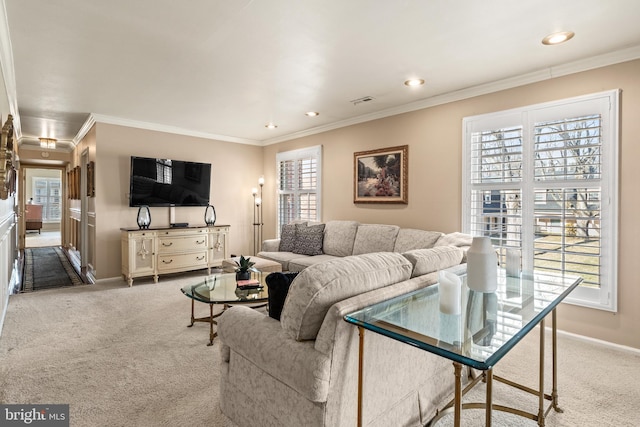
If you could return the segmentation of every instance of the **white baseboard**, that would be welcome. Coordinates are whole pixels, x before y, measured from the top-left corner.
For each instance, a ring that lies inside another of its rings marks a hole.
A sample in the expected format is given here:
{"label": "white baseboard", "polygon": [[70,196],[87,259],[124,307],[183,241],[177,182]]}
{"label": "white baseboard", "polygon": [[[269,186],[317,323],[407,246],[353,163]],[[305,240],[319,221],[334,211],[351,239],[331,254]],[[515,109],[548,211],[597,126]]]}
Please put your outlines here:
{"label": "white baseboard", "polygon": [[[580,341],[587,342],[593,344],[599,345],[613,349],[630,353],[640,355],[640,349],[632,347],[622,345],[610,342],[581,335],[561,330],[556,331],[560,335],[566,336]],[[545,329],[551,329],[549,326]]]}

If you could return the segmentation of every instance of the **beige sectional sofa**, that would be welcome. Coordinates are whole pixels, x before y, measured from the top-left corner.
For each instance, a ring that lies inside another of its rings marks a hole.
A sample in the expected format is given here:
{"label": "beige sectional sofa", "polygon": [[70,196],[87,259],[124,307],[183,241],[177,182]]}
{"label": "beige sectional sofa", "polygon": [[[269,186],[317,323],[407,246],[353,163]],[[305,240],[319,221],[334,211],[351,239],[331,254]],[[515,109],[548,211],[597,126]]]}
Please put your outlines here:
{"label": "beige sectional sofa", "polygon": [[[391,226],[355,226],[342,222],[328,227],[329,239],[324,242],[329,254],[306,257],[289,257],[287,268],[303,269],[292,283],[283,308],[281,322],[246,306],[231,307],[219,318],[218,332],[221,342],[220,406],[223,412],[239,426],[355,426],[357,421],[358,329],[342,320],[345,314],[435,283],[438,269],[462,268],[463,250],[451,245],[433,246],[444,237],[441,233],[407,231]],[[369,332],[364,339],[364,426],[417,426],[426,424],[453,389],[453,368],[450,361],[400,342]],[[439,314],[424,312],[425,321],[437,321]],[[388,250],[351,255],[383,245]],[[353,244],[338,238],[347,236],[350,229],[353,236]],[[279,251],[264,251],[260,255],[275,254]],[[451,241],[463,241],[461,235]]]}
{"label": "beige sectional sofa", "polygon": [[371,224],[362,224],[356,221],[335,220],[326,222],[324,226],[324,232],[321,255],[306,255],[294,252],[280,250],[280,239],[264,240],[262,247],[262,251],[258,253],[258,257],[281,263],[283,271],[300,271],[309,266],[317,263],[345,256],[379,252],[391,252],[404,253],[412,250],[423,249],[445,246],[455,246],[460,247],[466,252],[471,243],[471,236],[460,233],[445,234],[441,232],[406,228],[402,228],[395,225]]}

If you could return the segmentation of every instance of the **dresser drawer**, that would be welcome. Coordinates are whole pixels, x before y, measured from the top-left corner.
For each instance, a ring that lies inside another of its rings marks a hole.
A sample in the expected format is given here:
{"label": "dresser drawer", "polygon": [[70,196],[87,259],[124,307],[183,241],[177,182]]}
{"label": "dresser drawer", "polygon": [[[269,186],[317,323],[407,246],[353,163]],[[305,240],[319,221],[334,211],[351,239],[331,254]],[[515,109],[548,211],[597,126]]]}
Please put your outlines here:
{"label": "dresser drawer", "polygon": [[178,269],[187,270],[203,268],[207,268],[207,250],[189,253],[159,255],[158,260],[157,267],[159,271],[164,271]]}
{"label": "dresser drawer", "polygon": [[195,251],[207,249],[207,235],[192,235],[194,236],[172,237],[161,237],[158,242],[158,250],[159,254],[163,254],[187,251]]}

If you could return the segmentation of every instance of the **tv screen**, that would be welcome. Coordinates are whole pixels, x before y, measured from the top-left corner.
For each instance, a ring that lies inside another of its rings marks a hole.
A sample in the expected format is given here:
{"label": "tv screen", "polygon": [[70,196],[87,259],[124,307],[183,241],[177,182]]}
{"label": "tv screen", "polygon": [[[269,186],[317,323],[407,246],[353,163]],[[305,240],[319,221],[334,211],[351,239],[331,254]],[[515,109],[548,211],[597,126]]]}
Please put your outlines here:
{"label": "tv screen", "polygon": [[132,155],[131,159],[130,192],[129,206],[134,207],[143,205],[154,206],[205,206],[209,205],[211,171],[211,164],[167,159],[136,157]]}

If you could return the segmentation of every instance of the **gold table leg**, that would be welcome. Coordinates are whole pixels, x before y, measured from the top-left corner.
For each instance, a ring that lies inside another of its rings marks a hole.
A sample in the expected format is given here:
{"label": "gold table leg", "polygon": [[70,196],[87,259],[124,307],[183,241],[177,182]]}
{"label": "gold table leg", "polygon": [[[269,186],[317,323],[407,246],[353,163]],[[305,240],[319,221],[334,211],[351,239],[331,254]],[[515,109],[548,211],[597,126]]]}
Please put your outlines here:
{"label": "gold table leg", "polygon": [[358,404],[357,423],[358,427],[362,427],[363,423],[362,403],[363,401],[363,363],[364,341],[364,337],[365,329],[360,326],[358,327],[359,333],[359,351],[358,374]]}
{"label": "gold table leg", "polygon": [[224,304],[221,312],[217,314],[213,315],[213,309],[214,303],[209,303],[210,312],[209,316],[195,318],[194,309],[195,301],[193,298],[191,301],[191,323],[186,327],[192,327],[195,322],[204,322],[209,323],[210,327],[210,338],[209,342],[206,346],[212,346],[214,340],[217,335],[217,332],[214,332],[213,326],[217,324],[216,318],[222,315],[226,309],[227,309],[231,306],[227,304]]}
{"label": "gold table leg", "polygon": [[492,395],[493,373],[492,368],[485,371],[486,382],[486,386],[485,419],[485,427],[491,427],[492,417]]}
{"label": "gold table leg", "polygon": [[454,367],[455,383],[454,408],[454,427],[460,427],[461,423],[462,395],[461,380],[461,375],[462,367],[461,363],[457,362],[453,362]]}
{"label": "gold table leg", "polygon": [[540,338],[539,371],[539,381],[538,396],[539,400],[538,419],[538,425],[541,427],[545,426],[544,395],[544,373],[545,351],[545,319],[543,318],[540,322]]}

